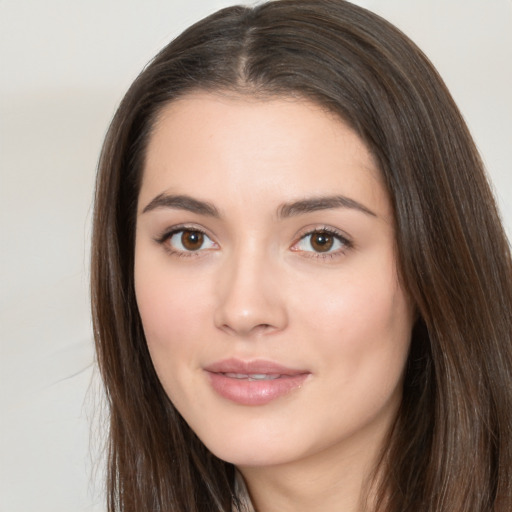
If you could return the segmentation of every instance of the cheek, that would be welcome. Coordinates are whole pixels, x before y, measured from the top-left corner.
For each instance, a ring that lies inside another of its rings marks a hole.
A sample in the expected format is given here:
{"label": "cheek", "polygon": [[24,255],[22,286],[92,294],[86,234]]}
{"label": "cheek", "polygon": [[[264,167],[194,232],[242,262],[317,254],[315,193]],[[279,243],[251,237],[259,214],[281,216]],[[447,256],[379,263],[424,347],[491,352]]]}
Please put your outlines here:
{"label": "cheek", "polygon": [[337,364],[340,369],[339,376],[347,385],[351,385],[361,379],[370,379],[372,374],[391,385],[400,379],[408,352],[412,327],[412,309],[406,296],[400,287],[395,271],[381,272],[367,272],[354,272],[351,277],[346,277],[337,281],[332,279],[307,294],[301,294],[307,298],[296,306],[300,309],[297,318],[302,318],[304,332],[309,332],[324,355],[322,364]]}
{"label": "cheek", "polygon": [[162,381],[168,380],[169,376],[161,373],[174,366],[179,367],[181,363],[192,360],[198,348],[198,340],[202,339],[201,333],[205,325],[206,301],[208,294],[207,282],[196,282],[185,278],[184,273],[173,272],[168,266],[163,268],[153,262],[145,262],[141,257],[135,264],[135,289],[137,302],[148,346],[153,363]]}
{"label": "cheek", "polygon": [[179,292],[176,288],[176,283],[171,284],[175,289],[165,287],[162,282],[154,285],[146,282],[136,287],[137,302],[144,329],[148,342],[168,344],[179,340],[197,326],[197,322],[193,322],[198,313],[198,304],[191,308],[192,302],[187,300],[187,295]]}
{"label": "cheek", "polygon": [[409,304],[397,283],[373,281],[372,286],[365,291],[359,286],[347,286],[343,297],[332,298],[325,309],[317,308],[316,321],[307,327],[316,337],[318,350],[323,351],[318,363],[319,373],[328,376],[328,390],[324,402],[330,404],[327,422],[338,428],[341,420],[347,429],[357,431],[367,424],[373,424],[376,418],[388,418],[394,414],[401,399],[403,374],[409,350],[412,319]]}
{"label": "cheek", "polygon": [[397,328],[402,324],[409,325],[411,314],[408,302],[398,282],[398,279],[390,264],[390,270],[383,269],[382,264],[359,269],[350,269],[346,272],[333,273],[322,279],[317,279],[315,283],[303,282],[303,288],[293,295],[299,299],[295,301],[295,308],[301,311],[302,318],[311,320],[316,329],[335,330],[341,333],[354,333],[382,329],[383,335],[387,331]]}
{"label": "cheek", "polygon": [[153,365],[160,381],[169,398],[180,411],[187,410],[190,399],[187,393],[187,388],[194,388],[191,378],[194,378],[195,372],[191,373],[198,365],[203,347],[199,341],[203,339],[204,319],[201,310],[202,304],[197,295],[197,291],[186,286],[183,289],[179,278],[163,279],[161,273],[155,281],[146,274],[136,281],[136,296],[149,352]]}

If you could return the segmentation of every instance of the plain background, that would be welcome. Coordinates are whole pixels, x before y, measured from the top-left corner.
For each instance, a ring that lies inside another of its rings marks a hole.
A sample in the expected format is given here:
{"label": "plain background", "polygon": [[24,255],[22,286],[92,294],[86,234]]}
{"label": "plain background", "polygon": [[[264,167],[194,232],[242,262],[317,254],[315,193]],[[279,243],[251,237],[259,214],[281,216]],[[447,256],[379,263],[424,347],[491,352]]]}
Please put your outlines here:
{"label": "plain background", "polygon": [[[39,512],[104,511],[101,477],[101,398],[95,373],[88,300],[88,251],[93,184],[98,152],[111,116],[127,87],[156,51],[194,21],[233,2],[217,0],[74,0],[0,0],[0,174],[1,285],[0,506],[1,512]],[[510,238],[512,231],[512,93],[512,0],[361,0],[355,3],[376,11],[404,30],[426,52],[444,77],[469,124],[491,176]]]}

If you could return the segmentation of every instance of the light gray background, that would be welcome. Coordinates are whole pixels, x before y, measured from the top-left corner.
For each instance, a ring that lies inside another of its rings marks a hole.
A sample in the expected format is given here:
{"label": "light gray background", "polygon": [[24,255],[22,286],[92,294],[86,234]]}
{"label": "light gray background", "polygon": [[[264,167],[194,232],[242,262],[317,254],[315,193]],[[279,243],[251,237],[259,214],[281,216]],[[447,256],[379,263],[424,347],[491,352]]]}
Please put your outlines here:
{"label": "light gray background", "polygon": [[[46,512],[103,511],[101,472],[99,452],[101,429],[88,303],[88,246],[94,173],[102,138],[116,105],[137,73],[154,53],[189,24],[216,9],[234,2],[217,0],[74,0],[0,0],[0,160],[1,296],[0,511],[5,512]],[[356,2],[383,15],[411,36],[439,68],[468,122],[493,180],[509,235],[512,231],[512,93],[512,0],[361,0]]]}

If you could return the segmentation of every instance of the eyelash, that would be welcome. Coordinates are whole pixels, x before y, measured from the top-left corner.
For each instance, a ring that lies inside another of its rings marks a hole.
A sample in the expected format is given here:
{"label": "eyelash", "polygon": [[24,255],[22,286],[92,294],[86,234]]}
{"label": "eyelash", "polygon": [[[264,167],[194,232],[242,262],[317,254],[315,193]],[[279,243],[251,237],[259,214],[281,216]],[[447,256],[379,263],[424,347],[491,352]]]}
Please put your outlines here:
{"label": "eyelash", "polygon": [[175,249],[168,243],[173,236],[179,233],[188,231],[194,233],[199,233],[204,236],[211,240],[210,236],[203,230],[195,226],[180,225],[182,226],[176,226],[171,229],[166,231],[161,235],[155,239],[156,242],[164,247],[167,252],[171,255],[179,257],[196,257],[200,255],[205,250],[201,251],[199,248],[197,251],[188,250],[190,251],[184,251]]}
{"label": "eyelash", "polygon": [[308,231],[300,235],[299,239],[292,246],[292,250],[296,251],[300,251],[300,249],[293,249],[295,247],[302,241],[304,241],[307,237],[311,237],[316,234],[325,234],[332,237],[343,246],[335,251],[323,252],[325,253],[314,251],[302,251],[306,257],[325,260],[329,260],[346,254],[347,250],[353,248],[353,242],[350,240],[343,234],[337,230],[327,226],[323,226]]}
{"label": "eyelash", "polygon": [[[313,229],[301,234],[297,241],[293,244],[291,250],[297,252],[302,252],[306,257],[326,260],[335,258],[345,254],[347,250],[353,248],[353,243],[347,237],[337,230],[324,226]],[[154,240],[159,244],[162,245],[169,254],[179,257],[197,257],[206,250],[199,249],[195,251],[191,250],[175,250],[168,242],[175,235],[181,232],[189,231],[195,233],[199,233],[211,240],[208,234],[203,230],[195,226],[180,225],[166,231]],[[308,237],[314,236],[316,234],[324,234],[333,238],[343,246],[335,251],[323,252],[302,250],[294,248]]]}

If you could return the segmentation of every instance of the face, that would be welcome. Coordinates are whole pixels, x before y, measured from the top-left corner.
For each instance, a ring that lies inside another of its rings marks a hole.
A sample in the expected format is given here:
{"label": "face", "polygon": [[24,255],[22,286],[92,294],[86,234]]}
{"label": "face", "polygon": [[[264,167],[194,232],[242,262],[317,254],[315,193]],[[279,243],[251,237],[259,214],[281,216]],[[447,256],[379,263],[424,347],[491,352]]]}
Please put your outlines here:
{"label": "face", "polygon": [[304,100],[283,98],[269,100],[195,93],[169,104],[162,112],[149,142],[138,204],[135,258],[136,296],[151,357],[164,389],[180,413],[209,449],[219,457],[244,468],[316,459],[326,453],[347,453],[378,446],[394,418],[401,399],[401,385],[412,325],[412,309],[399,281],[396,265],[394,228],[390,202],[371,154],[357,135],[337,117]]}

